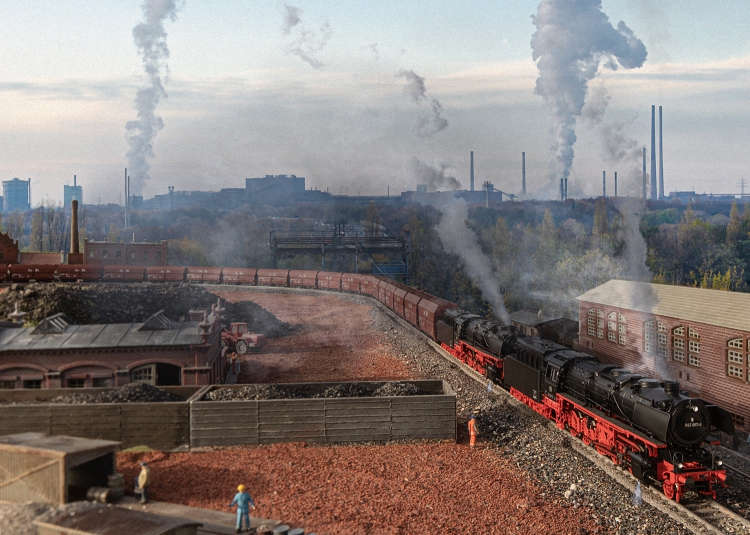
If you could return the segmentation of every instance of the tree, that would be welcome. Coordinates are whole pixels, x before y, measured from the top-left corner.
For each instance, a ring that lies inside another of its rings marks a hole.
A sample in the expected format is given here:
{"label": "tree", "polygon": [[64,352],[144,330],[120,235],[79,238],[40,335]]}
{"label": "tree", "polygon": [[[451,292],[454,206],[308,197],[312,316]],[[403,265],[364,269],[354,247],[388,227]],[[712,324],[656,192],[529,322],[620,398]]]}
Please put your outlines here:
{"label": "tree", "polygon": [[593,236],[599,240],[599,245],[601,245],[602,240],[608,235],[609,229],[606,205],[604,199],[599,199],[595,205],[595,211],[592,232]]}
{"label": "tree", "polygon": [[734,200],[731,207],[730,214],[730,219],[727,228],[726,242],[729,246],[735,244],[746,236],[746,232],[743,232],[744,228],[743,222],[740,218],[736,200]]}
{"label": "tree", "polygon": [[31,251],[42,252],[44,249],[44,208],[41,204],[32,214],[30,241],[29,247]]}
{"label": "tree", "polygon": [[109,231],[106,238],[107,242],[117,242],[121,241],[120,236],[120,232],[118,226],[114,223],[110,223]]}

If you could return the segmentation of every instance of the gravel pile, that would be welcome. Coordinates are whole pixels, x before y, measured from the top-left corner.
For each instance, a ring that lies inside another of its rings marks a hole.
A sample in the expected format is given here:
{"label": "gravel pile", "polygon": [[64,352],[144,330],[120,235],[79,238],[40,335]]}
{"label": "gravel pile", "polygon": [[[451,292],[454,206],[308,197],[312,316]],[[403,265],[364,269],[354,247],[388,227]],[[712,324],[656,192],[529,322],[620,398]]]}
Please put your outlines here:
{"label": "gravel pile", "polygon": [[330,387],[325,390],[321,393],[315,395],[316,398],[345,398],[368,397],[372,396],[373,392],[368,388],[361,384],[357,383],[341,383],[341,384]]}
{"label": "gravel pile", "polygon": [[[87,284],[43,284],[13,285],[10,290],[0,295],[0,317],[5,317],[14,310],[17,301],[21,310],[28,314],[24,320],[32,325],[54,314],[63,312],[77,324],[93,324],[142,322],[161,309],[172,320],[189,320],[188,310],[209,310],[217,301],[217,297],[203,286],[181,283]],[[293,328],[287,323],[279,321],[275,316],[251,301],[244,301],[240,303],[226,303],[226,324],[233,322],[247,322],[251,330],[262,333],[271,338],[285,336],[292,332]]]}
{"label": "gravel pile", "polygon": [[307,393],[296,387],[270,384],[262,385],[248,385],[238,389],[219,388],[208,393],[203,397],[203,401],[239,401],[262,400],[287,399],[297,399],[310,397],[309,393]]}
{"label": "gravel pile", "polygon": [[158,402],[169,402],[184,401],[184,399],[176,395],[164,391],[156,387],[143,383],[129,383],[129,384],[107,391],[95,393],[89,393],[85,392],[64,394],[50,399],[47,403],[60,404],[85,404],[108,403],[135,403]]}
{"label": "gravel pile", "polygon": [[381,396],[385,397],[392,396],[410,396],[424,394],[417,386],[410,383],[396,382],[389,382],[375,390],[372,394],[374,396]]}

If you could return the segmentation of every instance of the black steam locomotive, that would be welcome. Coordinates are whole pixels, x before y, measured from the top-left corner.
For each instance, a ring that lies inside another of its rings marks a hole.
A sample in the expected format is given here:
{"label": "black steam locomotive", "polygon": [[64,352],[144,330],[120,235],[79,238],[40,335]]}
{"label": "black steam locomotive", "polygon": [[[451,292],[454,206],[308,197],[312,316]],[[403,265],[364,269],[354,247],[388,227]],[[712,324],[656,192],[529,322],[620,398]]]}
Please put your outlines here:
{"label": "black steam locomotive", "polygon": [[644,482],[661,482],[666,497],[678,501],[687,489],[715,497],[715,484],[726,486],[727,475],[719,458],[711,455],[703,446],[716,441],[710,434],[712,427],[730,434],[735,432],[731,416],[727,411],[681,392],[678,383],[647,378],[616,366],[601,363],[594,357],[542,339],[529,337],[465,311],[451,308],[437,326],[437,338],[445,350],[497,383],[509,389],[512,395],[613,460]]}

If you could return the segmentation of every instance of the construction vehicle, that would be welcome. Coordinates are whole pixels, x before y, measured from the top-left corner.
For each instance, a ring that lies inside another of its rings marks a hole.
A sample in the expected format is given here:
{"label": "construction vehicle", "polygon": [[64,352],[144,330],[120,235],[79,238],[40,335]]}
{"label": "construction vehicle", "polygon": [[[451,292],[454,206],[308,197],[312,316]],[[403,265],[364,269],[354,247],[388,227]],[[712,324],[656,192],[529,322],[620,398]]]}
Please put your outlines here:
{"label": "construction vehicle", "polygon": [[249,332],[247,323],[241,322],[231,323],[230,328],[222,330],[222,347],[226,347],[230,352],[233,351],[240,355],[244,355],[251,351],[258,352],[267,344],[267,340],[264,334],[253,333]]}

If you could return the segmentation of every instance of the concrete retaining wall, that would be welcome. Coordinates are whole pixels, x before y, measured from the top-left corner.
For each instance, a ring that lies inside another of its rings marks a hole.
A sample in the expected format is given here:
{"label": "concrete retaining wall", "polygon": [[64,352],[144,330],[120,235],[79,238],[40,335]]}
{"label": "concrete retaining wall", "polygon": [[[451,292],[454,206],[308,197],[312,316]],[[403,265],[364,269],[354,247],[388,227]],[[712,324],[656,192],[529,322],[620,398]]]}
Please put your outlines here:
{"label": "concrete retaining wall", "polygon": [[[392,440],[397,439],[456,439],[456,415],[455,394],[447,383],[442,381],[408,381],[429,394],[414,396],[344,398],[325,398],[251,401],[199,401],[197,394],[190,403],[191,419],[191,448],[222,445],[265,444],[283,442],[323,442],[327,443]],[[295,386],[318,392],[341,383],[315,383]],[[384,382],[363,382],[362,384],[373,390],[385,384]],[[230,388],[242,388],[238,385]]]}

